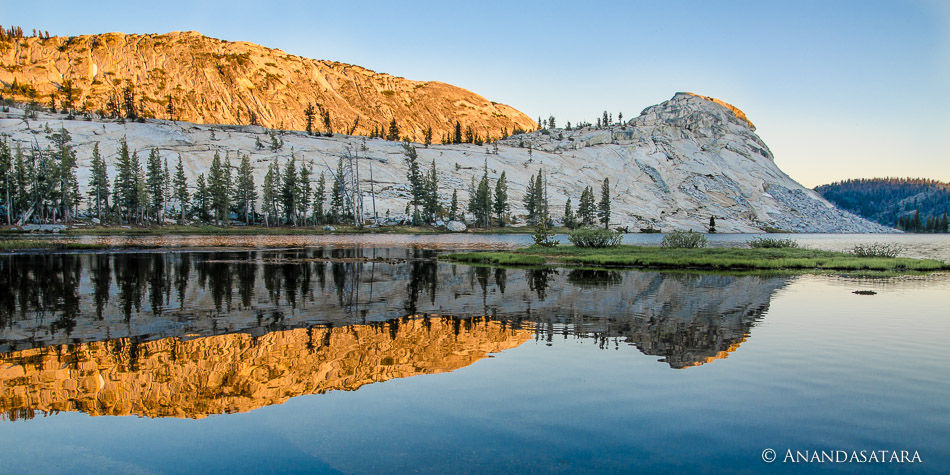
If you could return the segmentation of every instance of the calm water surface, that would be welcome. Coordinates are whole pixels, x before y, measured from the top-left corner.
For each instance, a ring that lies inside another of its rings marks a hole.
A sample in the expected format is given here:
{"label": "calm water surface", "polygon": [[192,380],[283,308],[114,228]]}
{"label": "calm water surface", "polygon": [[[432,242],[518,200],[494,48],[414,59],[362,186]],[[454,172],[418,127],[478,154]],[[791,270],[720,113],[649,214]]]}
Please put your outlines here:
{"label": "calm water surface", "polygon": [[[191,235],[140,236],[99,236],[51,237],[57,241],[70,242],[101,243],[118,246],[133,245],[187,247],[217,247],[234,246],[251,248],[268,247],[307,247],[322,246],[345,247],[362,246],[385,247],[404,247],[434,249],[500,249],[531,245],[532,235],[522,234],[499,235],[464,234],[406,235],[310,235],[223,236]],[[730,247],[741,246],[755,237],[791,238],[804,247],[837,251],[849,251],[856,244],[884,243],[897,244],[904,248],[903,257],[932,258],[950,261],[950,234],[714,234],[707,235],[710,247]],[[626,234],[623,240],[623,244],[659,246],[663,239],[664,234]],[[568,243],[566,235],[561,234],[554,237],[561,243]]]}
{"label": "calm water surface", "polygon": [[[0,466],[3,472],[343,472],[773,472],[824,471],[945,473],[950,463],[950,318],[945,310],[950,292],[950,275],[881,278],[586,271],[577,269],[522,270],[454,265],[433,260],[441,249],[499,247],[499,242],[475,236],[463,243],[436,236],[388,238],[359,245],[346,236],[270,245],[289,248],[0,256]],[[782,463],[787,451],[917,451],[922,463]],[[848,246],[835,237],[808,237],[816,247]],[[769,465],[761,459],[765,448],[775,449],[779,459]],[[524,236],[504,236],[502,245],[517,245]],[[874,290],[877,295],[855,295],[854,290]]]}

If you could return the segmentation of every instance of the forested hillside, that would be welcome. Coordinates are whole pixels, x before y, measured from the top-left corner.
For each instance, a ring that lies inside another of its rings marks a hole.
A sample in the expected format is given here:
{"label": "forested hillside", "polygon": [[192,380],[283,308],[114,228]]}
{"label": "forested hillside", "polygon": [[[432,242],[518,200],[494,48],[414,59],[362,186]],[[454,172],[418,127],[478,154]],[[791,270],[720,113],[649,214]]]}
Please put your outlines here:
{"label": "forested hillside", "polygon": [[875,222],[913,232],[947,232],[947,215],[950,210],[950,183],[920,178],[877,178],[848,180],[820,186],[814,189],[822,196],[841,208]]}

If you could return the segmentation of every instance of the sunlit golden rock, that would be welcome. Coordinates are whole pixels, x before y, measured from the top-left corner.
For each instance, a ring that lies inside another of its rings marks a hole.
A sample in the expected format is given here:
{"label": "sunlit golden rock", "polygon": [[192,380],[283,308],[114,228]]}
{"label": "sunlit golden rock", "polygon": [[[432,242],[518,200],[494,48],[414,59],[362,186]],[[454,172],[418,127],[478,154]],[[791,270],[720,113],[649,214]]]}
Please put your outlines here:
{"label": "sunlit golden rock", "polygon": [[[122,105],[124,88],[131,83],[136,91],[136,105],[144,116],[167,119],[167,98],[171,96],[176,120],[215,124],[250,124],[252,113],[260,126],[303,131],[306,122],[304,109],[315,102],[328,111],[333,133],[368,135],[375,129],[387,132],[391,118],[395,118],[400,134],[421,142],[425,129],[431,126],[436,143],[460,121],[463,130],[470,126],[483,138],[500,136],[502,129],[536,129],[535,121],[510,106],[493,102],[467,90],[436,81],[414,81],[339,62],[309,59],[251,43],[222,41],[193,31],[162,34],[131,35],[115,33],[70,37],[30,38],[0,43],[0,81],[32,86],[45,104],[51,92],[60,93],[63,82],[70,79],[78,93],[75,109],[107,110],[110,99]],[[315,116],[316,131],[326,132],[319,110]],[[29,100],[24,94],[18,94],[17,100]]]}
{"label": "sunlit golden rock", "polygon": [[81,411],[91,415],[135,415],[147,417],[177,417],[200,418],[214,414],[243,412],[285,401],[296,396],[336,390],[355,390],[367,384],[418,375],[448,372],[471,365],[489,354],[516,347],[533,337],[532,329],[515,329],[488,319],[408,318],[379,324],[277,331],[256,338],[243,332],[188,340],[169,338],[135,344],[126,339],[38,348],[0,355],[0,409],[9,419],[30,418],[37,412]]}

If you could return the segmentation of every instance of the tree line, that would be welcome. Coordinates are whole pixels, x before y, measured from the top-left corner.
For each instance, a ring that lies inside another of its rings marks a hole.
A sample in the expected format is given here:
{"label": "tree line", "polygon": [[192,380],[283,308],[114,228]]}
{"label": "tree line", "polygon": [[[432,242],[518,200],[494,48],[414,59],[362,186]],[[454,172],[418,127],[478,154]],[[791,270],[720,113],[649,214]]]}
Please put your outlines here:
{"label": "tree line", "polygon": [[838,207],[875,222],[910,232],[947,232],[943,217],[950,213],[950,184],[931,179],[917,178],[877,178],[847,180],[817,187],[815,190]]}
{"label": "tree line", "polygon": [[[125,138],[121,140],[111,168],[116,176],[109,177],[110,167],[97,142],[93,146],[85,195],[80,194],[77,176],[77,154],[67,129],[54,130],[47,129],[48,147],[42,150],[36,143],[27,148],[18,142],[0,141],[0,209],[7,224],[70,222],[81,213],[80,204],[87,203],[87,215],[100,221],[145,225],[197,221],[226,226],[234,221],[269,226],[301,226],[351,223],[360,226],[368,214],[377,222],[372,161],[358,155],[365,147],[347,146],[334,167],[298,158],[294,153],[282,163],[276,159],[268,164],[260,187],[255,181],[250,155],[215,152],[208,169],[189,183],[180,153],[172,163],[156,149],[131,150]],[[490,176],[487,159],[480,180],[473,176],[468,189],[469,201],[463,210],[456,188],[447,204],[443,201],[435,159],[424,165],[414,144],[403,142],[408,198],[405,214],[413,225],[434,224],[441,220],[463,220],[465,210],[472,216],[471,225],[479,227],[505,226],[511,222],[508,179],[505,170],[495,178]],[[601,184],[600,202],[595,202],[594,189],[588,185],[581,194],[576,213],[569,197],[564,208],[563,223],[570,228],[610,223],[609,178]],[[549,203],[547,179],[542,169],[528,181],[524,202],[529,224],[553,226]],[[369,166],[371,210],[364,202],[367,196],[359,175],[367,172],[359,159]],[[272,134],[272,149],[277,150],[283,143]]]}

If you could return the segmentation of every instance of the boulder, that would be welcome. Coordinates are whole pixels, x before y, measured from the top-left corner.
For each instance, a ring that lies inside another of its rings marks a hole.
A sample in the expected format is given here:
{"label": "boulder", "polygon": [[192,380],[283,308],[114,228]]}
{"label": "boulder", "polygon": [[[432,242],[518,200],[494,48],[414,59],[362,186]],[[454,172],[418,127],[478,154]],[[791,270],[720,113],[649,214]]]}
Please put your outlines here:
{"label": "boulder", "polygon": [[446,229],[452,232],[462,232],[466,231],[467,227],[465,224],[459,221],[453,221],[449,221],[446,225]]}

